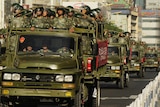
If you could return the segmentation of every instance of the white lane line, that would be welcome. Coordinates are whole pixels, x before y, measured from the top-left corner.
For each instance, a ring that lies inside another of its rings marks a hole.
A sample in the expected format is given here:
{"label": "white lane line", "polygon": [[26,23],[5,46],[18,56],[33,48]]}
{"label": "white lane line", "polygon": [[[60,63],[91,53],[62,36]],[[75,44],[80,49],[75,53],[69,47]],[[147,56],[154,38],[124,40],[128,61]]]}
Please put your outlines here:
{"label": "white lane line", "polygon": [[137,95],[132,95],[128,97],[101,97],[101,100],[122,100],[129,99],[133,99],[133,100],[137,98]]}
{"label": "white lane line", "polygon": [[151,81],[155,79],[153,79],[133,79],[133,81]]}

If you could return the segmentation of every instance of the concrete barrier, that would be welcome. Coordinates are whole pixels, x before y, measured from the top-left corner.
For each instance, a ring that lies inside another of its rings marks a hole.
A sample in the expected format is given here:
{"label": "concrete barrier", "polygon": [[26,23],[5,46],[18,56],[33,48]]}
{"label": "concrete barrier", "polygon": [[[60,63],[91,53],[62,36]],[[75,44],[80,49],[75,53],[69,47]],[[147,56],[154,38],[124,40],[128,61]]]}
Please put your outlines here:
{"label": "concrete barrier", "polygon": [[146,86],[138,96],[130,105],[126,106],[127,107],[160,107],[160,72],[152,82],[151,80],[147,86],[146,84]]}

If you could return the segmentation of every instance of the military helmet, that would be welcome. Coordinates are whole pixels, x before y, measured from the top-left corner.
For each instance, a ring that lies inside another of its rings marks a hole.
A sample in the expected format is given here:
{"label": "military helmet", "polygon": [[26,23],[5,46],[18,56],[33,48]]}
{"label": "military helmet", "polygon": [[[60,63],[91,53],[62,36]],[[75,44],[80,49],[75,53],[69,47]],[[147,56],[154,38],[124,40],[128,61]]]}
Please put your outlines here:
{"label": "military helmet", "polygon": [[74,14],[74,10],[72,9],[75,9],[71,6],[67,6],[68,12],[73,12]]}
{"label": "military helmet", "polygon": [[13,3],[11,6],[11,11],[15,13],[15,11],[19,6],[20,8],[20,4],[16,3]]}
{"label": "military helmet", "polygon": [[91,9],[88,5],[84,5],[80,7],[82,8],[80,9],[85,9],[86,10],[86,14],[90,14],[88,13],[92,10]]}
{"label": "military helmet", "polygon": [[23,10],[24,9],[23,6],[17,6],[16,10]]}
{"label": "military helmet", "polygon": [[89,12],[90,17],[96,18],[97,14],[98,14],[96,10],[94,9]]}
{"label": "military helmet", "polygon": [[63,11],[63,15],[68,11],[63,7],[59,7],[56,9],[58,13],[59,10],[62,10]]}
{"label": "military helmet", "polygon": [[57,9],[57,11],[60,10],[65,11],[64,7],[57,7],[56,11]]}
{"label": "military helmet", "polygon": [[67,6],[68,9],[74,9],[73,6]]}
{"label": "military helmet", "polygon": [[55,17],[56,16],[56,12],[50,9],[46,10],[48,11],[48,16],[51,17],[49,16],[54,16]]}
{"label": "military helmet", "polygon": [[38,7],[35,9],[35,13],[39,11],[43,12],[44,8],[42,7]]}
{"label": "military helmet", "polygon": [[11,6],[11,7],[16,8],[17,6],[21,6],[20,5],[19,3],[13,3]]}
{"label": "military helmet", "polygon": [[97,9],[93,9],[98,13],[102,12],[101,11],[101,9],[99,8],[95,8]]}

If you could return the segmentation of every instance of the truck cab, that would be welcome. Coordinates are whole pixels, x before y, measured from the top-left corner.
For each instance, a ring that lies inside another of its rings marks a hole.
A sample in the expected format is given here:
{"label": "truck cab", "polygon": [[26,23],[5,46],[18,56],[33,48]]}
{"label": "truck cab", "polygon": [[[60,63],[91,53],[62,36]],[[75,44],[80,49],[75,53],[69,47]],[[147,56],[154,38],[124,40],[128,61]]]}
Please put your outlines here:
{"label": "truck cab", "polygon": [[155,71],[158,71],[159,66],[158,59],[158,54],[156,50],[152,48],[148,48],[145,54],[145,61],[143,65],[143,66],[145,70],[145,72],[147,68],[151,69],[155,68]]}

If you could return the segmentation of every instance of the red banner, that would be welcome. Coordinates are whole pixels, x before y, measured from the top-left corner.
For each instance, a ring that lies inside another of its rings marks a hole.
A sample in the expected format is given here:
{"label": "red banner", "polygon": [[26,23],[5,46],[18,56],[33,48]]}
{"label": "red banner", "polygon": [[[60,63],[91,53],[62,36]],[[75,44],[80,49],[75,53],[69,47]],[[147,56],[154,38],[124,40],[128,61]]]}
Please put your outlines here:
{"label": "red banner", "polygon": [[98,54],[97,58],[98,62],[97,60],[98,64],[97,62],[97,67],[104,65],[107,63],[108,47],[108,41],[107,40],[105,41],[98,41]]}

